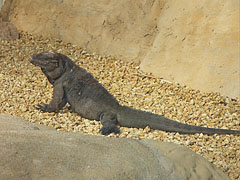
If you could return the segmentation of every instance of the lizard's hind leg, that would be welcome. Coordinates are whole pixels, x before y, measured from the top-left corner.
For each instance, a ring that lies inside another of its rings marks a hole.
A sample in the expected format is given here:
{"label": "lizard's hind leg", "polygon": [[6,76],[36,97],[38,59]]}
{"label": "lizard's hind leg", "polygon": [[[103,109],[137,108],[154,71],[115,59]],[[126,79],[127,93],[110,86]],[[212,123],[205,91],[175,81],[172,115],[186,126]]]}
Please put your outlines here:
{"label": "lizard's hind leg", "polygon": [[100,133],[104,135],[109,134],[113,132],[116,134],[120,132],[118,127],[117,126],[117,115],[113,113],[109,112],[102,112],[100,116],[100,120],[103,126],[100,130]]}

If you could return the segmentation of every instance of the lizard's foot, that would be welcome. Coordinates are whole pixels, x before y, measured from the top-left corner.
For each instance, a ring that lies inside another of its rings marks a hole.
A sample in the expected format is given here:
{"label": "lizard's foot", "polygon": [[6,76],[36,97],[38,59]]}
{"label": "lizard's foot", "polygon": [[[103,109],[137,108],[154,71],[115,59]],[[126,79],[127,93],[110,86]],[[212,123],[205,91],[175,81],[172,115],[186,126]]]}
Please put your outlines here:
{"label": "lizard's foot", "polygon": [[120,131],[117,126],[117,118],[116,114],[109,112],[105,112],[101,114],[100,119],[101,122],[103,126],[100,130],[100,133],[104,135],[110,134],[110,133],[114,132],[116,134],[120,132]]}
{"label": "lizard's foot", "polygon": [[41,103],[43,104],[37,104],[39,105],[35,106],[35,109],[40,110],[44,112],[55,112],[55,109],[50,108],[48,104],[47,104]]}
{"label": "lizard's foot", "polygon": [[116,134],[120,133],[120,130],[114,125],[115,126],[102,127],[99,132],[104,135],[107,135],[113,132]]}

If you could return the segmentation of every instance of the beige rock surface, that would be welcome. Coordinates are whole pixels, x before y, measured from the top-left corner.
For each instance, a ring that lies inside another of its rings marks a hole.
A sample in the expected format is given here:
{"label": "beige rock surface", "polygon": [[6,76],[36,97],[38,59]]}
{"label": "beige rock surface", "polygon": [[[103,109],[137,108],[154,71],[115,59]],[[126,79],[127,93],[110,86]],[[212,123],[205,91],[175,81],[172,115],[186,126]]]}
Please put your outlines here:
{"label": "beige rock surface", "polygon": [[222,180],[229,179],[226,175],[206,160],[185,147],[169,143],[162,143],[150,140],[136,140],[83,135],[79,133],[75,133],[57,132],[56,130],[40,125],[30,123],[15,116],[5,115],[0,115],[0,142],[1,146],[0,157],[0,179],[17,179],[21,176],[21,180],[38,180],[45,179],[60,180],[75,179],[88,180],[92,179],[107,180],[123,180],[127,179],[148,180],[166,179],[168,180],[201,179]]}
{"label": "beige rock surface", "polygon": [[147,72],[151,72],[155,75],[174,82],[179,82],[203,91],[216,91],[231,97],[240,97],[240,67],[239,32],[239,2],[235,0],[213,0],[210,2],[206,0],[199,0],[195,1],[181,0],[176,1],[170,0],[166,0],[162,1],[158,0],[145,1],[125,0],[120,1],[116,0],[98,0],[66,1],[56,0],[51,1],[43,0],[13,0],[12,4],[10,0],[2,7],[2,12],[7,18],[8,14],[18,29],[36,34],[55,37],[85,47],[91,52],[96,52],[102,54],[109,54],[125,60],[131,60],[141,63],[141,69]]}
{"label": "beige rock surface", "polygon": [[144,71],[151,72],[156,75],[174,82],[178,82],[189,85],[193,88],[205,91],[217,91],[229,96],[236,97],[240,97],[240,44],[239,46],[240,21],[239,2],[233,0],[227,1],[223,0],[210,2],[206,0],[194,1],[180,0],[182,1],[167,1],[158,20],[159,31],[153,43],[146,56],[144,56],[140,66]]}
{"label": "beige rock surface", "polygon": [[19,34],[15,26],[10,22],[6,21],[2,21],[1,15],[0,17],[0,40],[14,40],[19,38]]}
{"label": "beige rock surface", "polygon": [[5,0],[0,0],[0,9],[3,5]]}

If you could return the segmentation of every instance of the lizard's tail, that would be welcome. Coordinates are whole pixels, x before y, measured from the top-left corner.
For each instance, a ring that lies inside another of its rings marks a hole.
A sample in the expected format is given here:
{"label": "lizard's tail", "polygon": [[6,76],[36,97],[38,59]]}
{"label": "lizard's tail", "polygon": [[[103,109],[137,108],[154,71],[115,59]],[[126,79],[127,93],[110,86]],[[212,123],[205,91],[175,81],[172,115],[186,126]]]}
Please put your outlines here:
{"label": "lizard's tail", "polygon": [[176,121],[169,119],[166,118],[162,116],[148,112],[137,110],[130,108],[131,107],[122,106],[118,114],[118,121],[121,126],[130,127],[140,128],[144,128],[148,126],[152,129],[157,129],[169,132],[177,132],[183,134],[192,134],[197,133],[210,134],[208,135],[215,134],[240,134],[240,130],[230,130],[224,129],[208,128],[204,127],[196,126],[180,123]]}

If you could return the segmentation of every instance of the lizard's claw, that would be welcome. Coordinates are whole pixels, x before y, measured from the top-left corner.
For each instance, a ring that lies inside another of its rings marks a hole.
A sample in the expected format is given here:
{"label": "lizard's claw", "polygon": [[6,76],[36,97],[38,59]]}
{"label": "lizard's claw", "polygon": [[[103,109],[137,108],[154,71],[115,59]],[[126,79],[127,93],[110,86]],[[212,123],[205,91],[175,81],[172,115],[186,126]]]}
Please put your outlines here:
{"label": "lizard's claw", "polygon": [[47,104],[41,103],[43,104],[39,104],[34,107],[35,109],[40,110],[44,112],[45,112],[45,111]]}
{"label": "lizard's claw", "polygon": [[52,112],[55,110],[51,110],[48,106],[48,104],[47,104],[41,103],[43,104],[39,104],[35,106],[35,109],[39,110],[43,112]]}
{"label": "lizard's claw", "polygon": [[104,135],[107,135],[113,132],[116,134],[120,133],[120,130],[115,126],[111,126],[113,127],[102,127],[99,132]]}

